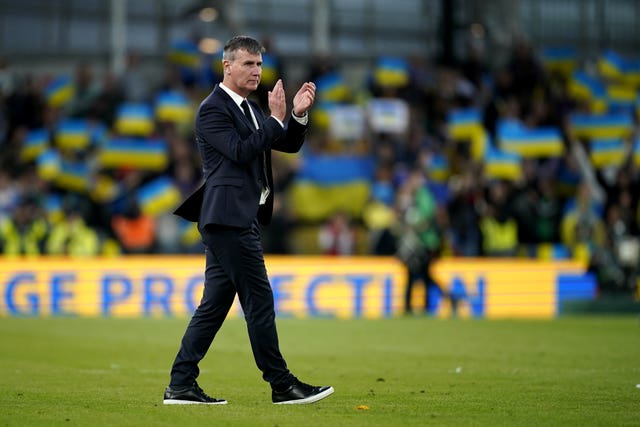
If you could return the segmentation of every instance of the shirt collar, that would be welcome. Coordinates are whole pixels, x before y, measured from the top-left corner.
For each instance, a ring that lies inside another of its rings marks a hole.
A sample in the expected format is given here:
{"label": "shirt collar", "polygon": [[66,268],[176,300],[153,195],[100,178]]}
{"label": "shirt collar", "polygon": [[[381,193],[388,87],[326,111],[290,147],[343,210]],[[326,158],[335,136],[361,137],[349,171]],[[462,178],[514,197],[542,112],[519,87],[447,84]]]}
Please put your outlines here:
{"label": "shirt collar", "polygon": [[222,83],[219,83],[220,88],[224,90],[241,109],[241,104],[245,99],[240,95],[236,93]]}

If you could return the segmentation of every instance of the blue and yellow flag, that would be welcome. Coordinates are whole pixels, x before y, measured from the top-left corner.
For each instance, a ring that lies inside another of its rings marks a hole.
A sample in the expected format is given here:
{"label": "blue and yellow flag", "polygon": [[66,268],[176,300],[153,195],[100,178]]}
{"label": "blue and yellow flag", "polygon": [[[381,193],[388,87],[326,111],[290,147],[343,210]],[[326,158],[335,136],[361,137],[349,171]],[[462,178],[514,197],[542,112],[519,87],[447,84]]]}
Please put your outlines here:
{"label": "blue and yellow flag", "polygon": [[157,120],[163,122],[169,122],[183,124],[188,123],[193,119],[194,113],[193,108],[188,98],[182,93],[175,91],[166,91],[159,94],[156,99],[155,106],[155,115]]}
{"label": "blue and yellow flag", "polygon": [[83,193],[88,190],[90,182],[90,173],[89,164],[82,162],[73,162],[62,160],[58,174],[54,177],[53,182],[59,187],[68,190]]}
{"label": "blue and yellow flag", "polygon": [[612,114],[596,114],[598,115],[575,113],[570,116],[570,130],[574,138],[583,138],[591,140],[598,139],[607,139],[626,138],[633,132],[633,119],[631,115],[622,113]]}
{"label": "blue and yellow flag", "polygon": [[477,137],[485,131],[482,122],[482,118],[480,110],[476,108],[454,109],[448,114],[447,121],[448,132],[450,137],[455,140],[471,140]]}
{"label": "blue and yellow flag", "polygon": [[198,228],[197,223],[184,220],[181,220],[179,224],[180,236],[180,240],[181,244],[188,247],[196,244],[201,241],[201,237]]}
{"label": "blue and yellow flag", "polygon": [[571,78],[568,83],[568,87],[569,95],[576,99],[583,101],[588,102],[593,112],[603,113],[606,109],[606,90],[603,84],[596,78],[580,70],[578,70],[573,73]]}
{"label": "blue and yellow flag", "polygon": [[344,78],[338,72],[333,72],[319,77],[316,81],[316,93],[319,102],[337,102],[337,103],[349,101],[351,94],[350,90]]}
{"label": "blue and yellow flag", "polygon": [[261,84],[270,87],[272,87],[281,76],[279,74],[279,68],[278,59],[274,56],[267,53],[262,53],[262,65]]}
{"label": "blue and yellow flag", "polygon": [[223,56],[223,50],[221,49],[212,55],[210,61],[211,72],[214,74],[214,79],[222,80],[224,74],[223,63],[222,64]]}
{"label": "blue and yellow flag", "polygon": [[21,160],[27,162],[32,161],[48,149],[49,141],[49,135],[47,129],[36,129],[28,131],[20,153]]}
{"label": "blue and yellow flag", "polygon": [[59,123],[55,132],[55,138],[56,146],[61,149],[78,151],[86,149],[91,144],[91,132],[87,121],[80,119],[66,119]]}
{"label": "blue and yellow flag", "polygon": [[61,76],[52,80],[45,88],[45,98],[49,106],[54,107],[61,107],[65,105],[70,101],[71,101],[75,94],[75,87],[72,78],[68,76]]}
{"label": "blue and yellow flag", "polygon": [[[293,210],[297,217],[303,220],[316,221],[325,220],[338,211],[346,212],[354,217],[359,217],[370,197],[371,185],[374,173],[374,160],[368,156],[338,155],[319,155],[308,153],[303,154],[301,167],[292,185],[290,196]],[[319,199],[322,203],[316,203]]]}
{"label": "blue and yellow flag", "polygon": [[398,88],[405,87],[409,83],[410,75],[409,65],[405,59],[396,57],[386,57],[380,57],[376,62],[373,72],[373,80],[378,86],[388,88]]}
{"label": "blue and yellow flag", "polygon": [[632,59],[624,57],[613,50],[606,50],[600,57],[598,61],[598,70],[602,76],[606,79],[633,86],[640,85],[640,59]]}
{"label": "blue and yellow flag", "polygon": [[498,124],[497,133],[498,138],[501,149],[505,151],[517,154],[523,157],[558,157],[563,154],[564,148],[561,135],[560,130],[554,127],[543,127],[531,129],[524,126],[518,121],[511,121],[503,120]]}
{"label": "blue and yellow flag", "polygon": [[142,212],[147,215],[156,216],[174,209],[181,200],[181,193],[169,176],[161,176],[139,188],[137,195],[138,203]]}
{"label": "blue and yellow flag", "polygon": [[624,58],[613,50],[604,51],[598,60],[598,71],[603,77],[614,80],[622,80],[627,67],[625,58]]}
{"label": "blue and yellow flag", "polygon": [[633,152],[633,161],[635,165],[636,166],[640,167],[640,138],[638,138],[635,143],[634,145]]}
{"label": "blue and yellow flag", "polygon": [[317,102],[311,110],[311,120],[314,126],[323,129],[329,129],[330,125],[332,112],[336,107],[337,103],[331,102]]}
{"label": "blue and yellow flag", "polygon": [[46,216],[48,220],[52,225],[64,219],[64,215],[62,206],[63,204],[63,200],[61,195],[53,193],[49,193],[45,196],[44,203],[44,208]]}
{"label": "blue and yellow flag", "polygon": [[570,75],[577,66],[577,56],[575,48],[571,47],[555,47],[549,46],[542,49],[540,56],[545,69],[552,72],[557,72],[566,75]]}
{"label": "blue and yellow flag", "polygon": [[485,155],[484,168],[484,176],[488,179],[500,179],[512,181],[516,181],[520,179],[522,175],[521,158],[519,155],[499,150],[494,148],[490,148]]}
{"label": "blue and yellow flag", "polygon": [[170,52],[168,56],[170,63],[174,64],[186,69],[195,70],[199,68],[201,58],[198,46],[194,41],[188,40],[177,40],[172,43]]}
{"label": "blue and yellow flag", "polygon": [[154,130],[154,121],[151,107],[147,104],[135,103],[127,103],[122,105],[121,105],[117,112],[115,127],[117,132],[121,135],[130,136],[136,136],[145,137],[150,135]]}
{"label": "blue and yellow flag", "polygon": [[103,168],[111,169],[124,168],[158,171],[166,169],[169,160],[168,145],[164,140],[156,139],[145,140],[141,139],[114,138],[109,140],[101,146],[97,158],[98,164]]}
{"label": "blue and yellow flag", "polygon": [[432,181],[441,183],[446,181],[448,179],[450,172],[449,167],[449,163],[447,157],[441,154],[435,154],[431,156],[429,163],[427,167],[427,175]]}
{"label": "blue and yellow flag", "polygon": [[637,97],[637,92],[633,86],[625,84],[610,84],[606,88],[608,107],[609,112],[625,112],[634,115]]}
{"label": "blue and yellow flag", "polygon": [[609,140],[598,140],[592,141],[589,145],[591,162],[595,168],[601,168],[611,166],[620,166],[624,161],[625,150],[623,141],[619,139],[613,139]]}
{"label": "blue and yellow flag", "polygon": [[39,177],[46,181],[52,181],[58,174],[60,172],[62,160],[60,154],[57,150],[49,148],[42,152],[36,159],[36,170]]}

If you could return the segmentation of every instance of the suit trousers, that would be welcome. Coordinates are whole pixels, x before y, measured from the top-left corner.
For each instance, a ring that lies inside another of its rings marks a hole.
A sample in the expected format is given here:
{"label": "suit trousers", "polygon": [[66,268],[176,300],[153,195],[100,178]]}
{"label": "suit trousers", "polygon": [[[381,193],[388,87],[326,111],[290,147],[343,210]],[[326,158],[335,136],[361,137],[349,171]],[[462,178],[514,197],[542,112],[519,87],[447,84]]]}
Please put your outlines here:
{"label": "suit trousers", "polygon": [[200,230],[205,247],[206,259],[205,281],[203,296],[185,332],[171,371],[171,386],[191,385],[199,374],[198,364],[205,355],[228,314],[237,293],[244,314],[254,358],[264,380],[270,383],[272,387],[280,389],[292,383],[294,378],[290,372],[280,351],[275,321],[274,298],[265,267],[259,225],[256,219],[250,228],[239,228],[210,224]]}

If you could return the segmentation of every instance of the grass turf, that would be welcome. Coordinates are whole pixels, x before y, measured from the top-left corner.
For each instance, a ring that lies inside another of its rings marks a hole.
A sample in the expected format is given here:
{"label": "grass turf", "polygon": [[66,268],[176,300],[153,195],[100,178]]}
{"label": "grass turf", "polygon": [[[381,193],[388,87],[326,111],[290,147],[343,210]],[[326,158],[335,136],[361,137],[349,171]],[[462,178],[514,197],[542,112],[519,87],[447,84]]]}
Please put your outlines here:
{"label": "grass turf", "polygon": [[312,405],[280,406],[270,404],[270,393],[253,362],[243,320],[228,319],[201,367],[200,384],[207,393],[230,400],[227,406],[164,406],[161,402],[169,368],[188,319],[0,318],[0,425],[17,426],[43,425],[140,426],[166,425],[285,426],[313,426],[506,425],[619,426],[640,424],[640,333],[638,317],[572,317],[549,321],[441,320],[419,317],[381,320],[302,320],[282,319],[278,321],[282,349],[293,372],[306,382],[333,385],[336,391],[330,398]]}

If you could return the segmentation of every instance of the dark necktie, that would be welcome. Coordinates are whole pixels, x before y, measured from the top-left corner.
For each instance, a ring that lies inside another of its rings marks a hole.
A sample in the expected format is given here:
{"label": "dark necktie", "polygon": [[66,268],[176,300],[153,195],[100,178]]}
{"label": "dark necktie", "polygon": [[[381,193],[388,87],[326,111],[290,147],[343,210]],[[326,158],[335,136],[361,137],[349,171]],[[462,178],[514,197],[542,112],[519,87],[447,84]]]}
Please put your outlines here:
{"label": "dark necktie", "polygon": [[[263,152],[262,159],[262,168],[263,189],[263,193],[265,190],[267,195],[270,190],[267,176],[266,157],[266,153]],[[250,110],[247,100],[243,100],[240,104],[243,110],[244,114],[249,120],[252,125],[253,129],[256,129]]]}
{"label": "dark necktie", "polygon": [[254,129],[255,129],[255,125],[250,111],[250,108],[247,101],[245,100],[243,100],[240,105],[241,105],[242,108],[246,117],[247,117],[251,124]]}

